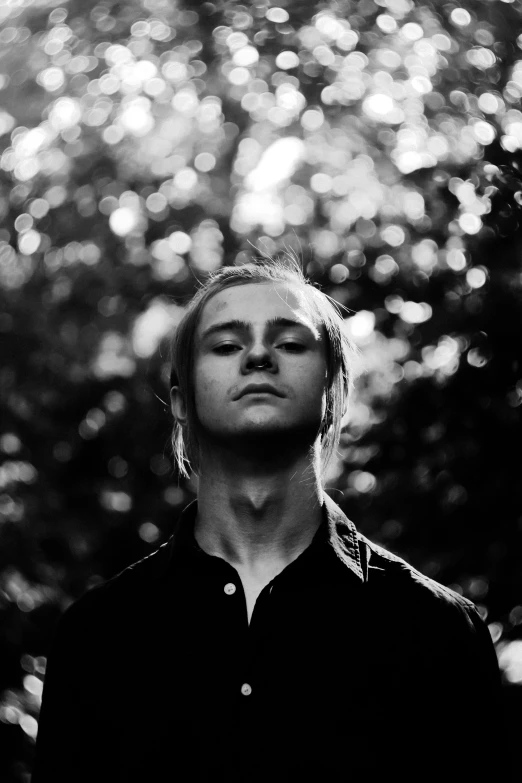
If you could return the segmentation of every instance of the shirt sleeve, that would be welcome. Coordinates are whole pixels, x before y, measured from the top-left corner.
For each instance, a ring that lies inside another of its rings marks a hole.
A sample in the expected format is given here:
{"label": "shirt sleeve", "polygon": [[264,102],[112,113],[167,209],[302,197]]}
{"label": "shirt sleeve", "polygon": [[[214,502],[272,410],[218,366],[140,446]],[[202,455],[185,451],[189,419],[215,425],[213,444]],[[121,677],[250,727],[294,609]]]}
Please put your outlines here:
{"label": "shirt sleeve", "polygon": [[78,783],[114,781],[118,778],[108,766],[113,755],[110,751],[110,733],[99,701],[95,650],[100,642],[92,631],[89,615],[81,605],[81,601],[68,609],[59,622],[49,656],[45,678],[40,716],[32,783]]}
{"label": "shirt sleeve", "polygon": [[496,651],[488,628],[475,607],[470,607],[468,616],[473,626],[472,642],[468,652],[468,662],[464,661],[463,665],[464,693],[468,703],[464,705],[470,739],[475,748],[477,775],[482,775],[484,779],[510,779],[510,774],[513,770],[512,759],[512,751],[509,740],[504,694]]}
{"label": "shirt sleeve", "polygon": [[511,770],[510,749],[506,733],[500,672],[495,650],[488,628],[473,605],[468,602],[453,605],[450,612],[432,629],[431,640],[434,648],[421,692],[425,700],[425,720],[420,719],[415,732],[417,743],[417,760],[426,773],[425,780],[462,780],[479,781],[509,779]]}

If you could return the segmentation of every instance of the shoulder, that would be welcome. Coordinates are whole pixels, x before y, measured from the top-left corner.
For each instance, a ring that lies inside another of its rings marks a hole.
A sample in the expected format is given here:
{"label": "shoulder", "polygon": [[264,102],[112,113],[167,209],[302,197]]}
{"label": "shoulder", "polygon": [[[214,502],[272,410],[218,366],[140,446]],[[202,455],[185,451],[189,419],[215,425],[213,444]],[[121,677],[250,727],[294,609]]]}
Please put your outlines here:
{"label": "shoulder", "polygon": [[192,501],[174,523],[173,531],[167,541],[151,554],[132,564],[108,580],[90,589],[66,609],[60,621],[58,631],[64,633],[71,629],[86,638],[91,629],[94,636],[99,638],[101,631],[111,635],[131,629],[141,628],[146,630],[171,608],[171,598],[175,593],[171,584],[173,576],[183,577],[190,568],[186,561],[187,544],[190,544],[192,527],[197,507]]}
{"label": "shoulder", "polygon": [[367,564],[367,581],[369,586],[379,594],[380,600],[393,603],[395,609],[400,612],[405,612],[418,618],[438,620],[461,631],[468,630],[472,635],[483,622],[474,603],[450,588],[425,575],[401,557],[387,550],[383,547],[371,541],[361,534],[357,533],[360,550],[365,553]]}
{"label": "shoulder", "polygon": [[370,540],[362,534],[339,506],[329,497],[325,495],[326,509],[330,524],[330,538],[343,561],[356,572],[367,587],[366,594],[372,598],[375,604],[389,608],[389,614],[394,617],[408,615],[414,620],[427,616],[436,617],[442,615],[448,618],[454,617],[471,629],[482,621],[474,604],[456,592],[425,575],[401,557]]}
{"label": "shoulder", "polygon": [[78,626],[84,627],[86,634],[91,624],[117,623],[139,613],[141,609],[154,605],[154,596],[161,592],[160,580],[166,575],[169,559],[170,539],[158,549],[144,558],[132,564],[108,580],[91,588],[68,607],[62,616],[60,623],[61,629],[68,629]]}
{"label": "shoulder", "polygon": [[469,699],[481,694],[496,699],[500,688],[500,676],[496,651],[488,628],[474,603],[448,587],[423,574],[404,559],[374,543],[357,533],[360,549],[367,552],[367,581],[372,607],[379,612],[379,625],[390,632],[388,639],[399,638],[405,641],[413,656],[412,665],[415,657],[429,668],[431,678],[443,688],[447,688],[450,681],[454,683],[455,691],[470,686]]}

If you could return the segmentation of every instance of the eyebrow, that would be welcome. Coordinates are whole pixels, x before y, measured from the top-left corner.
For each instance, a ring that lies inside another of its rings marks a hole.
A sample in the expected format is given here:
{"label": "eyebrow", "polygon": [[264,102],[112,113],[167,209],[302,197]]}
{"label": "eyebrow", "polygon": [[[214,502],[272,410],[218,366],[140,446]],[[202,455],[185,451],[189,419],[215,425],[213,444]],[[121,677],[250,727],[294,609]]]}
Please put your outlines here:
{"label": "eyebrow", "polygon": [[[236,319],[217,323],[207,328],[202,334],[201,339],[203,340],[216,333],[224,331],[240,331],[247,332],[251,330],[251,325],[247,322]],[[268,319],[267,324],[267,328],[293,328],[298,327],[307,329],[311,329],[307,324],[301,321],[280,317]]]}

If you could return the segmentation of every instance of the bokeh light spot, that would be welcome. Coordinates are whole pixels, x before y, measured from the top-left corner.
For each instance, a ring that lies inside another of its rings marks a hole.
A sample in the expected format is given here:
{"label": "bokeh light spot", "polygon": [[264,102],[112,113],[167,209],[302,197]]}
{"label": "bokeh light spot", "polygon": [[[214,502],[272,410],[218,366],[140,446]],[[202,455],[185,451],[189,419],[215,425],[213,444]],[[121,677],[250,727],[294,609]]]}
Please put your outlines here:
{"label": "bokeh light spot", "polygon": [[21,253],[28,255],[35,253],[38,249],[41,243],[41,235],[36,231],[31,229],[20,236],[18,242],[18,247]]}
{"label": "bokeh light spot", "polygon": [[168,240],[169,244],[174,251],[182,255],[188,252],[192,245],[192,240],[190,236],[184,232],[180,231],[174,231],[169,235]]}
{"label": "bokeh light spot", "polygon": [[361,310],[353,316],[346,322],[349,328],[350,333],[355,340],[368,338],[373,333],[375,326],[375,315],[373,312],[365,310]]}
{"label": "bokeh light spot", "polygon": [[464,212],[458,219],[459,225],[465,233],[470,234],[477,234],[480,230],[482,226],[482,222],[481,218],[477,215],[469,212]]}
{"label": "bokeh light spot", "polygon": [[209,172],[215,167],[216,163],[216,157],[212,153],[204,152],[197,155],[194,161],[194,165],[196,169],[202,172]]}
{"label": "bokeh light spot", "polygon": [[522,640],[514,640],[507,643],[499,652],[499,666],[507,680],[512,683],[518,685],[522,684]]}
{"label": "bokeh light spot", "polygon": [[133,209],[126,207],[121,207],[116,209],[110,214],[109,223],[111,229],[117,236],[125,236],[131,232],[138,224],[138,215]]}
{"label": "bokeh light spot", "polygon": [[294,52],[290,51],[283,51],[278,54],[275,62],[277,67],[286,70],[297,68],[299,65],[299,59],[298,55]]}
{"label": "bokeh light spot", "polygon": [[471,16],[467,10],[463,8],[456,8],[451,11],[450,18],[453,24],[457,26],[462,27],[468,26],[471,22]]}
{"label": "bokeh light spot", "polygon": [[280,7],[274,7],[267,10],[266,15],[266,19],[274,23],[281,24],[286,22],[289,20],[289,16],[288,12],[284,9]]}
{"label": "bokeh light spot", "polygon": [[466,276],[466,280],[468,284],[471,288],[477,289],[482,287],[486,283],[487,277],[486,270],[481,267],[473,267],[467,271]]}
{"label": "bokeh light spot", "polygon": [[147,543],[152,543],[156,542],[159,538],[160,534],[159,528],[155,524],[151,522],[146,522],[139,526],[138,533],[140,538]]}

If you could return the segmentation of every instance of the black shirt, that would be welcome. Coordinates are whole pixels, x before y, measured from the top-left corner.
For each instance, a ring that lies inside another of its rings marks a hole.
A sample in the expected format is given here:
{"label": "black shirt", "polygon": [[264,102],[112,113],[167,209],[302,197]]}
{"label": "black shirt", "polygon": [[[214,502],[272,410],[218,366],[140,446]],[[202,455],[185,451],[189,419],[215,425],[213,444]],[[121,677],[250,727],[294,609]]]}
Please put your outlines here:
{"label": "black shirt", "polygon": [[365,539],[330,498],[326,497],[324,519],[310,546],[260,592],[249,626],[244,593],[238,572],[224,560],[204,553],[194,539],[195,502],[185,509],[172,537],[156,552],[89,592],[67,610],[59,625],[46,676],[33,783],[117,783],[197,781],[203,783],[288,783],[296,781],[429,780],[486,780],[502,766],[499,669],[488,630],[471,602],[421,574],[403,560]]}

